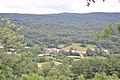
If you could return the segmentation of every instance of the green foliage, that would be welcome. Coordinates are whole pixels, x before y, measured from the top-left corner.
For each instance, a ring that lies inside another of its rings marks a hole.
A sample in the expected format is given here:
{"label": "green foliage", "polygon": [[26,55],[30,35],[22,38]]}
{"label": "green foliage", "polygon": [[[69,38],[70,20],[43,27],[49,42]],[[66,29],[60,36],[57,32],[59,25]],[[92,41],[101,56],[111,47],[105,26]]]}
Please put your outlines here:
{"label": "green foliage", "polygon": [[6,78],[2,75],[0,75],[0,80],[6,80]]}
{"label": "green foliage", "polygon": [[77,80],[85,80],[85,77],[82,75],[80,75],[80,77],[79,75]]}
{"label": "green foliage", "polygon": [[44,79],[47,80],[58,80],[57,77],[58,76],[48,76]]}
{"label": "green foliage", "polygon": [[101,74],[96,73],[94,78],[91,80],[106,80],[107,77],[105,73]]}
{"label": "green foliage", "polygon": [[103,59],[101,58],[86,58],[84,59],[79,60],[81,61],[77,61],[72,64],[72,69],[70,70],[72,70],[74,74],[79,74],[77,75],[83,74],[86,78],[90,78],[93,77],[94,73],[95,75],[95,72],[104,70],[105,66],[105,64],[106,62],[103,63]]}
{"label": "green foliage", "polygon": [[1,22],[0,27],[0,34],[1,34],[0,38],[0,42],[4,45],[4,49],[7,51],[11,49],[15,49],[16,52],[17,50],[22,48],[24,45],[23,44],[24,36],[22,35],[18,35],[16,31],[14,29],[15,24],[9,19],[3,19],[2,17],[0,24]]}
{"label": "green foliage", "polygon": [[55,76],[59,77],[65,75],[63,76],[68,76],[68,77],[72,76],[72,74],[70,70],[68,65],[65,65],[61,64],[56,66],[55,66],[52,68],[51,69],[48,74],[50,76]]}
{"label": "green foliage", "polygon": [[106,38],[109,38],[111,34],[111,30],[113,26],[114,23],[109,24],[106,28],[105,26],[104,30],[101,32],[100,36],[97,32],[96,35],[95,33],[97,40],[102,40]]}
{"label": "green foliage", "polygon": [[73,80],[71,78],[63,75],[59,77],[58,80]]}
{"label": "green foliage", "polygon": [[[112,29],[114,26],[113,27],[114,23],[109,24],[106,28],[105,26],[104,30],[100,33],[102,34],[96,33],[95,32],[96,39],[99,40],[104,40],[106,38],[110,38],[110,37],[112,34]],[[116,26],[118,31],[120,32],[120,24],[119,24]]]}
{"label": "green foliage", "polygon": [[23,76],[19,79],[22,80],[32,80],[31,77],[26,74],[22,75]]}
{"label": "green foliage", "polygon": [[39,75],[37,74],[32,73],[34,74],[29,75],[31,74],[27,75],[29,74],[23,74],[19,80],[43,80],[45,79],[41,76],[37,76]]}
{"label": "green foliage", "polygon": [[96,73],[94,78],[91,80],[120,80],[117,75],[113,74],[112,76],[108,76],[104,73],[98,74],[100,73]]}
{"label": "green foliage", "polygon": [[120,33],[120,23],[117,27],[117,28]]}
{"label": "green foliage", "polygon": [[108,75],[115,74],[119,77],[120,77],[120,72],[119,74],[120,66],[120,55],[113,55],[115,54],[108,56],[108,62],[107,67],[108,65],[107,72],[106,72]]}
{"label": "green foliage", "polygon": [[13,75],[13,69],[7,66],[7,68],[5,65],[4,71],[1,73],[7,78],[14,76]]}
{"label": "green foliage", "polygon": [[115,74],[114,74],[108,79],[106,80],[120,80],[120,78]]}
{"label": "green foliage", "polygon": [[23,74],[27,74],[32,72],[37,73],[38,67],[37,69],[36,63],[32,61],[32,58],[28,56],[29,57],[23,57],[19,55],[15,54],[12,54],[0,53],[0,75],[4,77],[5,77],[6,80],[10,80],[13,79],[11,80],[15,79],[16,80],[16,77],[18,77],[22,75]]}
{"label": "green foliage", "polygon": [[90,57],[82,59],[73,63],[71,69],[73,73],[78,75],[82,74],[86,77],[85,78],[91,79],[89,78],[93,78],[93,76],[94,76],[96,72],[103,72],[107,74],[108,75],[116,74],[118,77],[120,76],[119,71],[120,65],[120,61],[119,63],[120,59],[120,56],[118,55],[112,55],[107,58],[101,57]]}
{"label": "green foliage", "polygon": [[95,48],[95,50],[90,49],[88,48],[86,52],[86,56],[101,56],[105,57],[109,55],[109,52],[106,51],[106,52],[101,48]]}
{"label": "green foliage", "polygon": [[62,13],[64,14],[42,15],[33,15],[13,14],[0,14],[0,16],[11,17],[9,18],[14,19],[15,23],[17,23],[14,29],[19,28],[19,25],[22,25],[24,29],[21,31],[19,32],[25,35],[25,39],[27,39],[28,43],[30,43],[32,45],[37,44],[42,46],[45,45],[50,46],[52,44],[56,45],[55,46],[59,44],[66,44],[76,42],[81,42],[81,40],[86,39],[92,40],[95,37],[93,36],[96,31],[98,32],[101,31],[101,26],[102,28],[106,25],[112,22],[111,21],[111,20],[116,23],[115,24],[119,23],[120,19],[119,17],[119,13],[110,13],[112,14],[104,13],[92,13],[84,14]]}
{"label": "green foliage", "polygon": [[48,74],[51,69],[55,64],[52,62],[50,63],[45,64],[42,66],[42,70],[44,74],[44,77],[48,76]]}

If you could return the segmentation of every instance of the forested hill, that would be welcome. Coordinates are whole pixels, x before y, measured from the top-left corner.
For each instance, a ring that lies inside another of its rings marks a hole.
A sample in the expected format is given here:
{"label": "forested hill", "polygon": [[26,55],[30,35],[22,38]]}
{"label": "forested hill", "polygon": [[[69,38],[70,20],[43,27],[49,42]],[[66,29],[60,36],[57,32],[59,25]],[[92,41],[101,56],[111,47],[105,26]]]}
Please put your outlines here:
{"label": "forested hill", "polygon": [[[78,43],[83,42],[88,43],[86,42],[92,43],[95,43],[93,39],[93,42],[92,40],[95,35],[95,32],[99,32],[100,31],[105,27],[112,22],[116,22],[114,23],[116,24],[120,23],[120,13],[88,13],[84,14],[70,13],[50,14],[41,15],[35,14],[27,14],[5,13],[0,13],[0,16],[5,18],[9,18],[8,17],[14,20],[14,22],[18,24],[18,25],[22,25],[24,29],[22,30],[22,34],[24,34],[27,41],[31,44],[46,45],[55,44],[66,44],[76,42]],[[86,41],[87,39],[87,42]]]}
{"label": "forested hill", "polygon": [[72,13],[68,13],[52,14],[39,15],[31,14],[23,14],[7,13],[0,13],[0,16],[3,17],[8,17],[12,18],[16,21],[28,24],[32,22],[32,24],[36,23],[39,24],[39,22],[44,21],[50,22],[56,24],[67,24],[76,25],[74,24],[78,25],[78,24],[85,27],[86,26],[101,26],[99,27],[105,26],[109,23],[114,22],[120,22],[120,13],[90,13],[82,14]]}

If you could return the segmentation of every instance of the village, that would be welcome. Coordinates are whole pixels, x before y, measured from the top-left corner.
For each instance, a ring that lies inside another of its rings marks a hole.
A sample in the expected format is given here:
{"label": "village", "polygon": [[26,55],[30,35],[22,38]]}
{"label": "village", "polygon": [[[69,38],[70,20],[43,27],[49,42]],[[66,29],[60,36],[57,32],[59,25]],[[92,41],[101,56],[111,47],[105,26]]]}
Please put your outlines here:
{"label": "village", "polygon": [[[45,48],[41,49],[43,50],[43,53],[41,54],[39,54],[36,56],[48,59],[56,59],[57,54],[61,52],[68,54],[66,53],[72,53],[73,55],[71,55],[71,54],[66,56],[66,57],[73,58],[76,60],[83,58],[85,58],[85,56],[88,52],[87,48],[86,50],[80,50],[82,51],[72,48],[68,47],[70,48],[65,49],[61,48]],[[103,50],[98,53],[101,53],[102,56],[105,56],[109,54],[109,51],[106,49],[101,49]],[[18,55],[21,55],[16,53],[16,52],[13,51],[16,49],[11,49],[7,52],[5,53],[9,54],[13,54],[12,52],[14,52],[14,54]],[[91,53],[91,54],[96,52],[96,49],[94,48],[89,48],[89,49]],[[2,45],[0,45],[0,49],[3,49],[5,47]],[[29,49],[31,47],[26,46],[28,47],[25,47],[25,49]],[[76,55],[73,54],[78,54]]]}
{"label": "village", "polygon": [[[76,60],[77,59],[85,58],[86,53],[87,55],[87,50],[85,51],[81,51],[74,49],[71,50],[71,49],[66,50],[58,48],[45,48],[43,49],[44,53],[40,54],[38,54],[39,57],[43,57],[48,59],[52,58],[52,59],[56,58],[57,53],[63,52],[66,53],[79,54],[77,55],[70,55],[66,57],[73,58]],[[105,56],[109,54],[109,51],[107,49],[103,49],[100,53],[101,53],[101,56]],[[90,48],[92,49],[88,49],[91,50],[94,54],[96,51],[96,49],[94,48]]]}

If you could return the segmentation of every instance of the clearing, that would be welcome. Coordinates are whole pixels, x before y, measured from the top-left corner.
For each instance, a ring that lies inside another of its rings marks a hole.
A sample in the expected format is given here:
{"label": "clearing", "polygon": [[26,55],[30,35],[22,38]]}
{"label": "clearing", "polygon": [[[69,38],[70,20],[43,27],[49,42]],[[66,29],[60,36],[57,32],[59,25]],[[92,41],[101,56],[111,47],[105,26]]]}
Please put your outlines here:
{"label": "clearing", "polygon": [[67,46],[64,44],[59,45],[58,47],[61,48],[61,49],[67,51],[65,50],[70,50],[70,48],[72,48],[79,51],[86,51],[88,47],[89,48],[95,48],[96,46],[97,45],[87,44],[86,43],[86,47],[82,47],[81,45],[83,44],[76,43],[72,43],[72,44]]}

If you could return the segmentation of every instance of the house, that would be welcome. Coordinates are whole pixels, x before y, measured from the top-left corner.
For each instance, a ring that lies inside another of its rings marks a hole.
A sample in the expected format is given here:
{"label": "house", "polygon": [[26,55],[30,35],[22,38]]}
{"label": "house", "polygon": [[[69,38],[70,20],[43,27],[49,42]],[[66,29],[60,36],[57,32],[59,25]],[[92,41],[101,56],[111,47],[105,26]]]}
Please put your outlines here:
{"label": "house", "polygon": [[103,50],[102,53],[103,56],[107,56],[109,53],[109,51],[107,50]]}
{"label": "house", "polygon": [[11,52],[4,52],[8,54],[14,54]]}
{"label": "house", "polygon": [[80,59],[82,57],[78,56],[67,56],[67,57],[76,59]]}
{"label": "house", "polygon": [[15,49],[11,49],[10,47],[10,51],[15,51]]}
{"label": "house", "polygon": [[31,47],[26,46],[25,49],[29,49]]}
{"label": "house", "polygon": [[109,51],[107,50],[103,50],[103,52],[109,53]]}
{"label": "house", "polygon": [[3,49],[5,47],[2,45],[0,45],[0,49]]}
{"label": "house", "polygon": [[61,51],[61,49],[53,48],[44,48],[44,51],[47,53],[57,53]]}
{"label": "house", "polygon": [[52,54],[38,54],[39,57],[43,57],[48,59],[52,59],[56,57],[56,55]]}
{"label": "house", "polygon": [[43,54],[38,54],[39,57],[43,57],[45,55]]}

